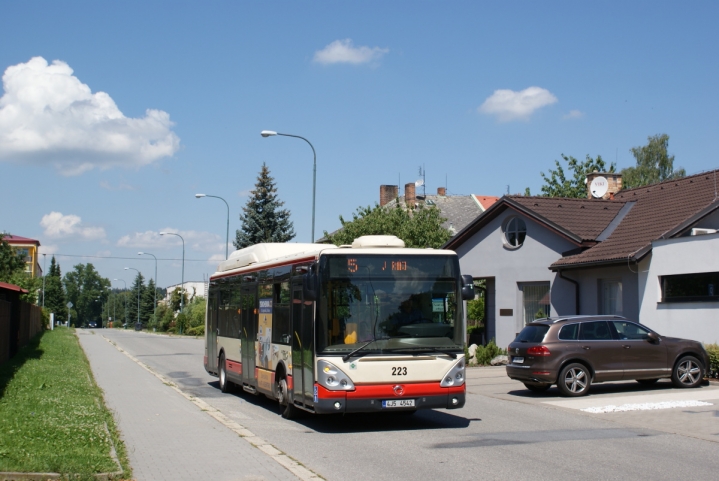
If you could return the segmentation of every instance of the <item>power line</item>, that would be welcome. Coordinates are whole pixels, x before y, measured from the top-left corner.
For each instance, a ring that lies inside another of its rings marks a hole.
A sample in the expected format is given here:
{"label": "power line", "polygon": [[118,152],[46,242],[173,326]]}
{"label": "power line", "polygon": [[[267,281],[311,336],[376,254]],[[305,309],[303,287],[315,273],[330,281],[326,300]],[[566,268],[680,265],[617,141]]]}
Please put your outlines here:
{"label": "power line", "polygon": [[[48,254],[57,257],[64,257],[87,258],[113,259],[132,260],[149,261],[152,259],[144,259],[140,257],[131,257],[109,256],[85,255],[79,255],[61,254],[56,253],[52,254]],[[181,261],[181,258],[157,258],[158,261]],[[207,259],[191,259],[185,258],[185,261],[200,262],[211,262]]]}

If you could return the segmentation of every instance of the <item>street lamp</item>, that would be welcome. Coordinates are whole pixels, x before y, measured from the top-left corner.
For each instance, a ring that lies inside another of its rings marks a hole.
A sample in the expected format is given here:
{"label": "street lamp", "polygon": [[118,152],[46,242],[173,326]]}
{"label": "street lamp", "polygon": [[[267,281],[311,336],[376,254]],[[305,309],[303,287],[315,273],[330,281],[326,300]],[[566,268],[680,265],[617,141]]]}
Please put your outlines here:
{"label": "street lamp", "polygon": [[[138,301],[137,302],[137,323],[140,324],[140,286],[138,286],[138,292],[137,297]],[[123,269],[128,270],[134,270],[139,273],[137,274],[141,276],[141,272],[138,269],[126,267]]]}
{"label": "street lamp", "polygon": [[46,253],[43,253],[44,262],[43,263],[43,285],[42,289],[43,293],[42,302],[42,306],[44,309],[45,305],[45,279],[47,275],[46,268]]}
{"label": "street lamp", "polygon": [[180,237],[182,241],[183,248],[182,261],[182,266],[181,289],[181,307],[180,312],[182,312],[184,305],[184,269],[185,247],[184,238],[180,235],[176,233],[166,232],[160,232],[160,235],[172,235]]}
{"label": "street lamp", "polygon": [[313,186],[312,209],[312,241],[314,244],[315,238],[314,234],[315,226],[315,207],[316,185],[316,153],[314,148],[310,141],[303,137],[296,135],[280,133],[274,131],[264,130],[260,133],[262,137],[278,136],[284,136],[297,138],[301,139],[305,141],[309,144],[312,149],[314,158],[313,165]]}
{"label": "street lamp", "polygon": [[[127,296],[123,296],[124,298],[125,313],[124,318],[125,320],[125,324],[127,324]],[[125,286],[125,290],[127,290],[126,280],[125,282],[123,279],[119,279],[115,278],[114,281],[121,281],[123,282]]]}
{"label": "street lamp", "polygon": [[148,255],[153,257],[155,261],[155,274],[154,283],[155,283],[153,303],[153,317],[155,325],[157,323],[156,314],[156,310],[157,304],[156,300],[157,286],[157,259],[153,254],[142,252],[138,252],[138,255]]}
{"label": "street lamp", "polygon": [[202,194],[195,194],[196,198],[210,197],[215,198],[222,200],[226,204],[227,208],[227,218],[226,241],[226,260],[228,259],[228,255],[229,233],[229,225],[230,213],[229,206],[226,200],[221,197],[212,195]]}

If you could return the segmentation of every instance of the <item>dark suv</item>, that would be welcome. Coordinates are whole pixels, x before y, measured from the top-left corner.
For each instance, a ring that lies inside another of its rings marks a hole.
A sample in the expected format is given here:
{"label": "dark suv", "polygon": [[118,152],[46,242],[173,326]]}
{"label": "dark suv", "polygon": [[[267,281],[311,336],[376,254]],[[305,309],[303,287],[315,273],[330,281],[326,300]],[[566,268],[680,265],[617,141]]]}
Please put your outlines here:
{"label": "dark suv", "polygon": [[647,327],[618,316],[574,316],[568,317],[540,319],[527,324],[508,348],[509,364],[505,367],[509,378],[523,382],[528,389],[537,392],[545,391],[554,383],[565,396],[580,396],[587,393],[592,383],[623,380],[636,380],[643,384],[651,384],[662,378],[671,378],[675,386],[683,388],[696,387],[701,383],[709,363],[709,356],[700,342],[660,336]]}

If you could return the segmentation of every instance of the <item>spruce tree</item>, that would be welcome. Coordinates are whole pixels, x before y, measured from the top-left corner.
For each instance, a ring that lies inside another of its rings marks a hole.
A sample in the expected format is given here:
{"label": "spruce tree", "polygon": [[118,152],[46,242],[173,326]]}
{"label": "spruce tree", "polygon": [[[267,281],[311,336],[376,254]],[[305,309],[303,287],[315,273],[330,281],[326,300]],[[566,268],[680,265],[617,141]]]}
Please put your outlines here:
{"label": "spruce tree", "polygon": [[154,325],[153,313],[154,313],[155,288],[154,279],[149,279],[147,286],[141,295],[140,308],[140,318],[142,323],[145,324]]}
{"label": "spruce tree", "polygon": [[295,237],[293,224],[290,220],[290,211],[282,208],[285,202],[278,200],[276,186],[267,166],[263,163],[262,169],[255,185],[255,189],[251,191],[251,196],[239,217],[243,227],[236,231],[236,239],[233,243],[238,250],[258,243],[274,242],[281,243],[287,242]]}
{"label": "spruce tree", "polygon": [[58,321],[65,321],[67,318],[66,298],[62,283],[62,279],[60,267],[56,262],[54,255],[51,260],[51,264],[45,279],[45,307],[51,312],[55,313],[55,319]]}
{"label": "spruce tree", "polygon": [[[144,277],[139,271],[129,292],[129,296],[127,299],[128,323],[133,327],[138,321],[138,292],[139,294],[140,303],[146,288],[144,285]],[[140,304],[140,314],[142,314],[142,308]],[[143,322],[141,317],[139,321]]]}

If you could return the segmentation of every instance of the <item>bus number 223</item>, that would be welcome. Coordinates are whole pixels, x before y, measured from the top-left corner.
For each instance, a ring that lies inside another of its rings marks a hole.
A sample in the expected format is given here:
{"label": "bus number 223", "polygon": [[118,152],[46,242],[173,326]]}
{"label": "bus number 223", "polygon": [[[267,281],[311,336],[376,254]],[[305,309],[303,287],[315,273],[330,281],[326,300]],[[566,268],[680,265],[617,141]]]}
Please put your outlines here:
{"label": "bus number 223", "polygon": [[393,367],[392,370],[392,375],[395,376],[400,376],[407,375],[407,368],[405,367]]}

